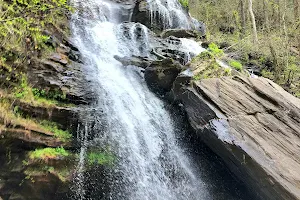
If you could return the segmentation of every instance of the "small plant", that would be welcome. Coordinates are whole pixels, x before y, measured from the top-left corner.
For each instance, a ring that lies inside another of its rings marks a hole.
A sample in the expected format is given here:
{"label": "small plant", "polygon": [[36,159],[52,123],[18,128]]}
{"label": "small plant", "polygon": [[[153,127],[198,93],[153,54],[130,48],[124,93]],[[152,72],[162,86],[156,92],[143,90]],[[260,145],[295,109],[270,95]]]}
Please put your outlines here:
{"label": "small plant", "polygon": [[238,71],[242,71],[243,67],[241,63],[235,60],[231,60],[229,63],[229,65]]}
{"label": "small plant", "polygon": [[193,76],[193,80],[196,80],[197,81],[201,79],[201,75],[200,74],[196,74],[198,75]]}
{"label": "small plant", "polygon": [[227,67],[229,68],[225,68],[224,71],[224,75],[226,76],[230,76],[231,74],[231,68]]}
{"label": "small plant", "polygon": [[40,122],[40,123],[44,129],[45,129],[55,134],[53,135],[58,138],[62,141],[64,142],[72,138],[72,135],[68,132],[70,131],[64,130],[59,129],[57,124],[54,122],[52,122],[44,120]]}
{"label": "small plant", "polygon": [[41,160],[55,159],[63,157],[66,157],[70,154],[62,147],[57,147],[59,148],[52,148],[36,149],[36,150],[29,153],[29,158],[32,160],[36,160],[34,159]]}
{"label": "small plant", "polygon": [[223,50],[222,49],[218,49],[220,48],[214,43],[210,43],[209,46],[208,50],[209,48],[209,50],[214,56],[219,57],[223,56],[224,54]]}
{"label": "small plant", "polygon": [[23,73],[21,76],[20,86],[17,88],[15,88],[15,97],[18,98],[23,98],[30,94],[31,91],[29,85],[28,87],[27,78]]}
{"label": "small plant", "polygon": [[188,8],[189,4],[189,0],[179,0],[179,2],[184,8]]}
{"label": "small plant", "polygon": [[104,152],[100,152],[94,151],[93,152],[89,152],[87,156],[89,164],[100,164],[98,165],[112,164],[114,162],[115,158],[112,154]]}
{"label": "small plant", "polygon": [[211,52],[207,51],[203,51],[205,52],[201,52],[198,56],[200,58],[206,60],[213,59],[214,57],[214,56]]}

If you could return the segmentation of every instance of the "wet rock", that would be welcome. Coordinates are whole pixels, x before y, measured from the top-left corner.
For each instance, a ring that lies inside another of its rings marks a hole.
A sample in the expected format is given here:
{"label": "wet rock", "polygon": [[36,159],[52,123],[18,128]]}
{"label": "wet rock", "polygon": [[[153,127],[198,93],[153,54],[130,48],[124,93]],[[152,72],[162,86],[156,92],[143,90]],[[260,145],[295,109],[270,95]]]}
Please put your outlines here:
{"label": "wet rock", "polygon": [[55,53],[51,55],[49,59],[52,61],[53,61],[65,66],[67,65],[69,61],[68,60],[68,56],[65,55],[61,53]]}
{"label": "wet rock", "polygon": [[75,124],[76,124],[79,117],[78,115],[78,111],[76,107],[65,107],[55,106],[53,105],[49,106],[33,105],[29,103],[16,100],[12,102],[12,106],[17,106],[19,111],[21,112],[23,116],[26,116],[32,118],[37,118],[40,120],[46,120],[55,122],[61,126],[61,128],[66,129],[72,129]]}
{"label": "wet rock", "polygon": [[70,147],[72,145],[68,142],[64,142],[57,138],[53,136],[53,134],[46,132],[42,130],[37,130],[35,129],[31,130],[26,127],[27,128],[26,130],[24,126],[20,128],[1,128],[0,131],[0,135],[1,139],[0,144],[8,146],[13,150],[16,149],[16,151],[22,147],[25,149],[34,149],[38,147],[58,147],[62,146],[66,147]]}
{"label": "wet rock", "polygon": [[164,30],[160,35],[162,38],[166,38],[170,36],[173,36],[179,38],[196,38],[198,37],[198,33],[196,31],[180,29],[166,29],[168,30]]}
{"label": "wet rock", "polygon": [[190,123],[196,132],[208,146],[218,154],[225,162],[234,174],[240,179],[255,193],[262,199],[271,200],[278,199],[295,200],[300,198],[300,189],[299,185],[300,179],[299,146],[300,140],[300,100],[296,98],[271,81],[264,78],[226,77],[220,78],[205,79],[200,81],[194,81],[192,85],[183,84],[181,88],[173,87],[174,97],[183,104]]}
{"label": "wet rock", "polygon": [[176,62],[171,59],[165,59],[161,61],[156,61],[152,62],[150,66],[145,69],[145,80],[151,90],[158,94],[163,95],[171,90],[172,86],[172,85],[178,74],[182,71],[183,67],[183,66]]}
{"label": "wet rock", "polygon": [[152,61],[153,63],[153,60],[148,59],[150,58],[144,57],[133,56],[131,57],[124,57],[114,56],[114,58],[120,62],[125,66],[133,65],[144,69],[148,67],[148,65],[149,67]]}
{"label": "wet rock", "polygon": [[[32,63],[30,68],[27,73],[28,77],[28,81],[33,87],[38,89],[43,90],[54,93],[65,94],[66,98],[65,101],[76,104],[88,104],[95,99],[94,93],[91,89],[88,84],[89,84],[84,74],[84,67],[82,64],[70,61],[68,65],[63,65],[62,62],[64,63],[67,62],[58,56],[51,56],[49,60],[34,60]],[[60,62],[53,62],[54,59]],[[64,100],[63,98],[58,100]]]}
{"label": "wet rock", "polygon": [[[168,58],[171,58],[179,62],[184,65],[188,60],[189,56],[189,52],[184,52],[180,50],[182,47],[182,43],[180,39],[173,36],[166,38],[161,38],[156,36],[153,32],[148,29],[143,25],[139,23],[125,22],[120,25],[120,29],[128,40],[128,48],[133,55],[135,61],[139,56],[135,54],[142,54],[144,58],[142,59],[153,60]],[[138,46],[139,53],[136,53],[136,48],[132,50],[131,44],[133,40],[136,46]]]}

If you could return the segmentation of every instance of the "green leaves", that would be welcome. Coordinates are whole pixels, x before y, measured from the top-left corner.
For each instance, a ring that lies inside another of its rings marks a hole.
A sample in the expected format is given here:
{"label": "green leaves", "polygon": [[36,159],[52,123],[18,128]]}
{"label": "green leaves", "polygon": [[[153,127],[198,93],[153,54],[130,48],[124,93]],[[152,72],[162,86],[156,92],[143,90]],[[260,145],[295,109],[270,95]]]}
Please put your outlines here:
{"label": "green leaves", "polygon": [[8,1],[1,1],[0,4],[2,8],[0,11],[0,41],[2,41],[0,44],[7,50],[14,49],[17,47],[21,47],[25,53],[26,49],[24,45],[26,38],[30,38],[34,42],[33,46],[37,49],[44,49],[44,44],[48,41],[49,37],[42,34],[42,32],[46,24],[53,23],[57,23],[61,22],[68,12],[70,12],[74,9],[67,5],[67,0],[13,0],[12,2]]}

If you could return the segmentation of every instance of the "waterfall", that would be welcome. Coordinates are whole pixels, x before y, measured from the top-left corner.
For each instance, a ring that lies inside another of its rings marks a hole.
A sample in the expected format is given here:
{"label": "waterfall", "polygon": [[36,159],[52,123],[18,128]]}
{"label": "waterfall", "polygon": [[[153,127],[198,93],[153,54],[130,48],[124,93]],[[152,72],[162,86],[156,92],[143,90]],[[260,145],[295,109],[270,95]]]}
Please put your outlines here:
{"label": "waterfall", "polygon": [[[130,18],[131,13],[126,13],[120,4],[100,0],[96,1],[90,0],[85,1],[73,0],[73,4],[79,10],[74,14],[72,22],[73,40],[82,53],[89,78],[96,85],[95,90],[98,95],[98,101],[82,113],[84,119],[78,130],[78,140],[81,144],[76,176],[74,180],[74,193],[72,199],[152,200],[182,200],[213,199],[210,193],[194,168],[189,158],[181,147],[176,135],[180,135],[170,114],[165,108],[165,104],[150,91],[143,80],[143,73],[135,66],[124,66],[114,58],[114,56],[129,57],[134,55],[141,56],[147,56],[151,47],[148,36],[148,30],[145,26],[135,23],[122,23]],[[104,178],[99,174],[102,170],[93,169],[88,173],[83,171],[87,162],[85,158],[89,148],[107,148],[115,154],[117,159],[114,166],[109,169]],[[164,3],[159,0],[154,0],[152,6],[152,14],[157,13],[153,10],[158,9],[167,26],[172,26],[177,19],[180,27],[186,27],[187,18],[176,0],[171,0]],[[192,42],[182,39],[186,51],[202,51]],[[105,178],[109,180],[104,185],[98,184]],[[125,20],[124,16],[129,16]]]}
{"label": "waterfall", "polygon": [[163,24],[165,29],[168,28],[177,28],[190,29],[191,27],[191,23],[188,16],[188,13],[184,11],[182,7],[178,1],[176,0],[170,0],[166,1],[160,0],[147,0],[147,2],[149,6],[151,21],[153,23],[157,21],[158,21]]}

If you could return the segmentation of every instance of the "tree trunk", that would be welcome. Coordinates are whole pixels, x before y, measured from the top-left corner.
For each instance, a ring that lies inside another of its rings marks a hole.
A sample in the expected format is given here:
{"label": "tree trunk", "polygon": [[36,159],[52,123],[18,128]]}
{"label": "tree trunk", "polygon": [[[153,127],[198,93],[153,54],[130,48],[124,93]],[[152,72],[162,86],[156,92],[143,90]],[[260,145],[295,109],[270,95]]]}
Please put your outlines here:
{"label": "tree trunk", "polygon": [[244,0],[240,0],[240,5],[241,21],[242,29],[241,31],[243,36],[244,36],[246,31],[245,32],[246,28],[246,23],[245,8],[245,4]]}
{"label": "tree trunk", "polygon": [[266,1],[268,0],[263,0],[263,5],[264,17],[265,23],[264,27],[268,33],[270,29],[269,24],[269,20],[268,9],[269,11],[268,7],[269,9],[268,4]]}
{"label": "tree trunk", "polygon": [[258,42],[257,30],[256,26],[255,15],[254,16],[252,5],[253,5],[252,0],[248,0],[249,5],[248,7],[251,19],[253,32],[253,39],[255,44],[259,43]]}

